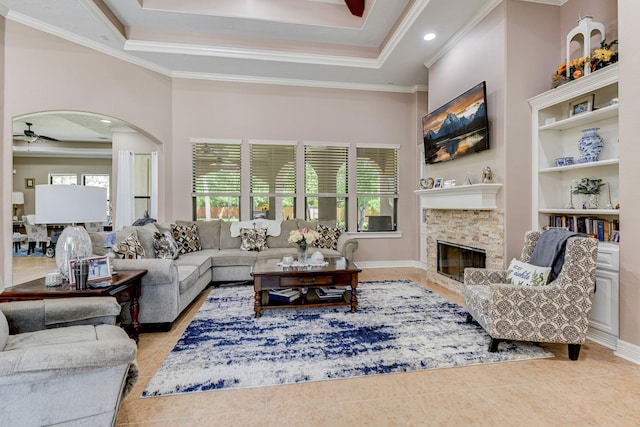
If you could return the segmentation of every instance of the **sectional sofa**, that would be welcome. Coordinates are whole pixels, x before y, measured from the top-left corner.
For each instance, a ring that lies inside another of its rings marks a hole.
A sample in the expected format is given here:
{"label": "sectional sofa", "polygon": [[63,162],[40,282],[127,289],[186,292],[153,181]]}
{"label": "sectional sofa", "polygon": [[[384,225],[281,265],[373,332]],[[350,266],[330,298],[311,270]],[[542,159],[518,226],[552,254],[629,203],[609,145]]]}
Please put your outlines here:
{"label": "sectional sofa", "polygon": [[[306,227],[331,231],[331,236],[323,242],[333,247],[309,248],[309,252],[320,251],[324,257],[344,257],[351,260],[358,247],[358,241],[339,230],[332,221],[310,222],[298,219],[278,221],[276,230],[266,237],[266,247],[262,250],[242,250],[243,237],[238,234],[237,223],[234,232],[233,223],[219,220],[205,221],[176,221],[172,223],[153,223],[142,226],[130,226],[116,232],[116,242],[124,242],[134,233],[141,247],[134,251],[135,255],[129,254],[130,259],[115,259],[112,264],[115,270],[147,269],[147,273],[142,280],[142,293],[140,301],[139,321],[144,325],[159,324],[167,328],[194,299],[211,283],[251,281],[250,270],[256,258],[282,259],[285,255],[296,255],[297,249],[287,241],[290,231]],[[176,231],[181,251],[177,259],[155,258],[154,240],[158,242],[157,233],[169,233],[173,236]],[[107,251],[104,246],[105,232],[90,233],[94,255],[105,255]],[[248,224],[255,228],[260,224]]]}

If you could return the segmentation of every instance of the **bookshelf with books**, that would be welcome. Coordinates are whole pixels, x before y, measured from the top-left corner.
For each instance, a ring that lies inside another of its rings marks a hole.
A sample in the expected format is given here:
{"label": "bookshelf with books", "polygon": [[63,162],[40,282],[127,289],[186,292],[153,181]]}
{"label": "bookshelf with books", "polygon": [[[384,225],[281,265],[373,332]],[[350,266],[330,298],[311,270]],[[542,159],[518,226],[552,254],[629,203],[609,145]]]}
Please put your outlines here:
{"label": "bookshelf with books", "polygon": [[[548,226],[561,227],[591,235],[599,240],[596,286],[590,323],[589,338],[614,349],[617,345],[618,325],[619,248],[617,244],[620,238],[619,208],[618,101],[618,64],[613,64],[581,78],[567,83],[529,99],[532,116],[532,229],[540,230]],[[602,139],[602,151],[594,158],[587,157],[580,151],[578,143],[586,130],[596,128]],[[595,196],[576,194],[576,189],[585,178],[602,183],[599,194]]]}

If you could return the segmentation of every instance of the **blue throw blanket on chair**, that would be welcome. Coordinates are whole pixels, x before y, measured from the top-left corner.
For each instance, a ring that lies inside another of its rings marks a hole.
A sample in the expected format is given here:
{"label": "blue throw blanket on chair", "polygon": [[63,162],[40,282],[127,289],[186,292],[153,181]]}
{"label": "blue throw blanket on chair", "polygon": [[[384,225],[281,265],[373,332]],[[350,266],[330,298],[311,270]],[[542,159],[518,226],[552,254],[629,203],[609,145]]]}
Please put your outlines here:
{"label": "blue throw blanket on chair", "polygon": [[564,261],[564,254],[567,240],[571,237],[576,236],[581,236],[581,234],[561,229],[550,229],[541,233],[539,240],[534,249],[529,263],[537,266],[546,267],[552,267],[550,278],[550,282],[556,279],[562,268]]}

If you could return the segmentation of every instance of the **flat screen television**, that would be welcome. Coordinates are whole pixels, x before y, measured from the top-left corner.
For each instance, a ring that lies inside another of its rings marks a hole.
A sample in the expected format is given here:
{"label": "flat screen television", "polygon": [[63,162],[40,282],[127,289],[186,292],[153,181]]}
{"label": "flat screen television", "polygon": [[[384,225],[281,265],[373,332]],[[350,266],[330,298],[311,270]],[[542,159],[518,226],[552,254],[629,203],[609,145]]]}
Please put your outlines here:
{"label": "flat screen television", "polygon": [[425,160],[426,164],[431,164],[454,159],[463,155],[489,149],[489,130],[486,103],[486,82],[482,82],[440,107],[428,114],[422,119]]}

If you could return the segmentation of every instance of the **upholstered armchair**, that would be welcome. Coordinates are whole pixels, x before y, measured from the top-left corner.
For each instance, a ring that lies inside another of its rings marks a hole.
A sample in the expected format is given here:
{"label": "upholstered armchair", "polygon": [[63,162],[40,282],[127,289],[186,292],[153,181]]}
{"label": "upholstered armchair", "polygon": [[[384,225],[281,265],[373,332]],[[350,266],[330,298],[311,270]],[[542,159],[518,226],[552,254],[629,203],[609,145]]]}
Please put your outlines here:
{"label": "upholstered armchair", "polygon": [[110,426],[115,425],[120,401],[136,382],[138,371],[135,359],[136,345],[121,328],[115,325],[116,317],[120,312],[120,306],[113,297],[86,297],[0,303],[0,408],[0,425],[15,426],[72,425]]}
{"label": "upholstered armchair", "polygon": [[[468,323],[475,319],[491,337],[489,348],[490,353],[497,351],[500,342],[506,340],[558,343],[567,343],[569,359],[578,360],[581,344],[585,342],[595,285],[595,275],[597,255],[597,241],[591,238],[581,237],[570,237],[566,242],[563,265],[557,277],[546,286],[531,286],[506,284],[507,271],[498,270],[466,268],[464,272],[464,297]],[[526,234],[520,261],[528,263],[540,238],[540,232],[531,231]]]}
{"label": "upholstered armchair", "polygon": [[48,236],[47,225],[45,224],[35,224],[35,215],[27,215],[23,216],[24,226],[27,234],[28,246],[27,255],[35,251],[36,246],[40,246],[44,255],[46,252],[46,248],[48,245],[50,240]]}

